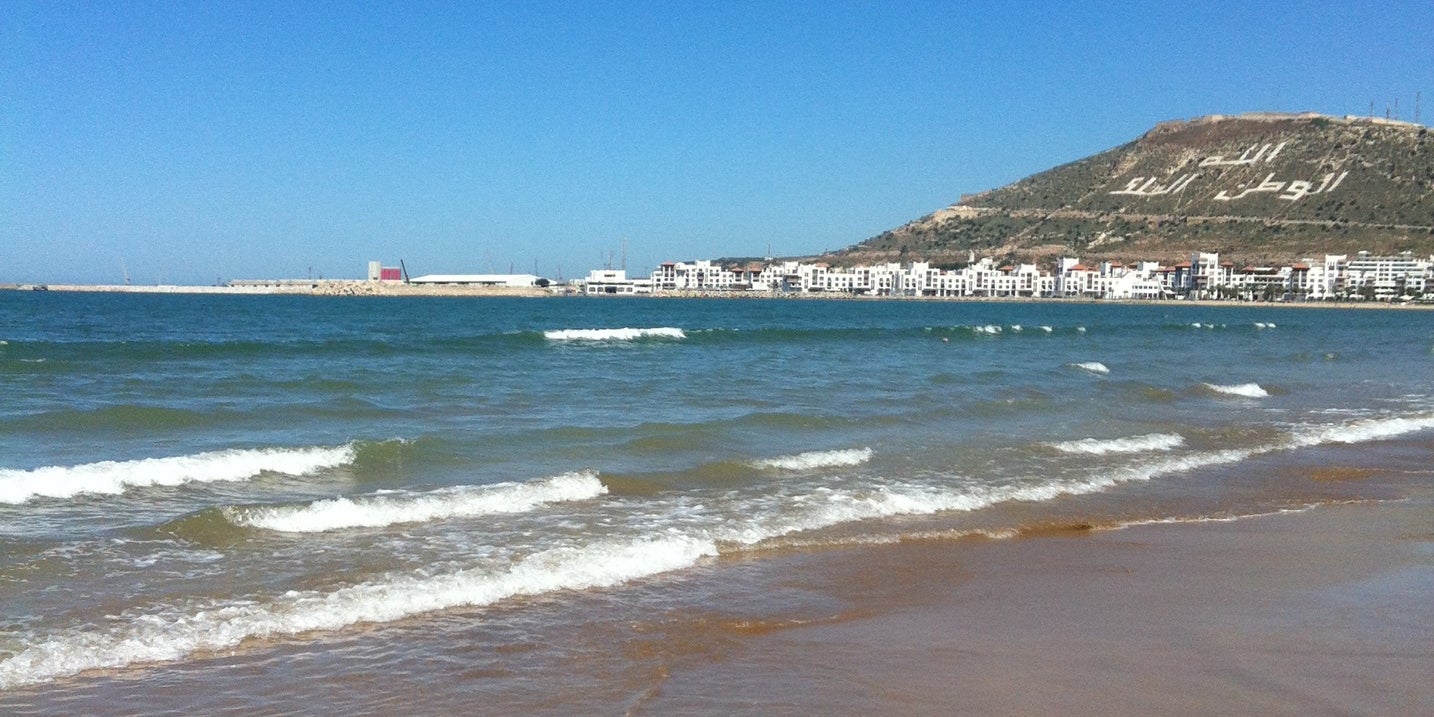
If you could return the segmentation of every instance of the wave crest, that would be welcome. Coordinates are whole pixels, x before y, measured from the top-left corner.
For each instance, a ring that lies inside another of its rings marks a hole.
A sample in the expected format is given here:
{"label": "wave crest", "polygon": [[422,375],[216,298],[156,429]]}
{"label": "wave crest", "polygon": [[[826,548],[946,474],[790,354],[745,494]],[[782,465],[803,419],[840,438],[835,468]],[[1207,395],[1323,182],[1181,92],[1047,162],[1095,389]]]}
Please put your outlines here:
{"label": "wave crest", "polygon": [[1218,394],[1249,398],[1262,398],[1271,395],[1257,383],[1250,383],[1227,385],[1204,383],[1203,386],[1210,391]]}
{"label": "wave crest", "polygon": [[1410,417],[1394,417],[1363,420],[1341,425],[1329,426],[1304,432],[1295,437],[1294,442],[1297,446],[1309,446],[1332,443],[1358,443],[1381,440],[1419,431],[1434,429],[1434,414]]}
{"label": "wave crest", "polygon": [[682,329],[669,327],[651,328],[576,329],[548,330],[543,333],[545,339],[552,341],[630,341],[647,338],[686,339],[686,334]]}
{"label": "wave crest", "polygon": [[247,601],[217,604],[204,609],[138,616],[108,630],[77,629],[26,646],[0,662],[0,690],[35,684],[92,670],[179,659],[194,653],[233,648],[246,640],[316,631],[331,631],[362,623],[382,623],[448,608],[489,605],[511,597],[542,594],[559,590],[611,587],[641,578],[688,567],[704,557],[717,554],[712,542],[676,536],[672,538],[603,541],[580,547],[557,548],[526,556],[502,572],[476,568],[435,576],[401,576],[363,583],[329,592],[291,591],[266,602]]}
{"label": "wave crest", "polygon": [[1047,444],[1053,448],[1066,453],[1101,455],[1116,453],[1138,453],[1169,450],[1184,445],[1184,438],[1178,434],[1149,434],[1146,435],[1114,439],[1097,439],[1091,438]]}
{"label": "wave crest", "polygon": [[483,486],[465,486],[420,493],[380,494],[355,498],[341,497],[323,500],[300,506],[274,506],[224,509],[225,516],[234,524],[277,531],[308,533],[363,527],[380,527],[389,525],[492,514],[525,512],[546,504],[590,499],[605,494],[607,490],[592,470],[563,474],[528,483],[506,483]]}
{"label": "wave crest", "polygon": [[356,446],[351,443],[335,447],[232,449],[182,456],[121,461],[108,461],[72,466],[50,466],[27,470],[0,469],[0,503],[20,504],[38,498],[68,498],[83,494],[119,494],[131,488],[151,486],[174,486],[192,482],[244,481],[266,472],[298,476],[351,463],[356,457]]}
{"label": "wave crest", "polygon": [[869,461],[874,452],[870,448],[808,452],[753,461],[749,464],[758,469],[771,469],[797,471],[823,468],[855,466]]}

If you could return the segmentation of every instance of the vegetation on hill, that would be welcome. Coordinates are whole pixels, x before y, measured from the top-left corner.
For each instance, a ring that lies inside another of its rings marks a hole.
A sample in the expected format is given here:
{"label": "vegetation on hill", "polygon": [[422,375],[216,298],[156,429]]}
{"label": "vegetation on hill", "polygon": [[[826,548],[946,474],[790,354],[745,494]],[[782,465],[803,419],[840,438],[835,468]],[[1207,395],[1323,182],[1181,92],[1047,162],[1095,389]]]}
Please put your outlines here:
{"label": "vegetation on hill", "polygon": [[839,264],[924,260],[945,264],[964,261],[968,253],[1044,263],[1060,254],[1096,261],[1182,260],[1195,251],[1217,251],[1237,261],[1260,264],[1286,263],[1307,257],[1354,252],[1434,254],[1434,138],[1427,127],[1408,123],[1358,118],[1265,114],[1162,123],[1135,141],[1027,178],[1006,187],[966,197],[954,205],[821,259]]}

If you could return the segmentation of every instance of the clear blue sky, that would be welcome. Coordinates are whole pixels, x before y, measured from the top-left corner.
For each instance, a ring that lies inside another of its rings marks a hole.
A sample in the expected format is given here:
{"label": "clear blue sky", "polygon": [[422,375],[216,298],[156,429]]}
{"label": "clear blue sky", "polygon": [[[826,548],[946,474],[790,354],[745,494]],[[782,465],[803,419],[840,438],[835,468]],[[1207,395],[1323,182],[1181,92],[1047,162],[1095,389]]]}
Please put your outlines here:
{"label": "clear blue sky", "polygon": [[531,272],[573,278],[618,257],[626,237],[629,270],[646,272],[660,260],[807,254],[854,244],[979,191],[1127,142],[1161,120],[1250,111],[1310,111],[1381,116],[1397,101],[1403,119],[1412,119],[1417,92],[1425,125],[1434,117],[1434,0],[1374,2],[905,3],[653,2],[66,2],[7,0],[0,16],[0,282],[120,282],[126,267],[134,283],[213,283],[217,278],[362,277],[367,260],[406,261],[412,273]]}

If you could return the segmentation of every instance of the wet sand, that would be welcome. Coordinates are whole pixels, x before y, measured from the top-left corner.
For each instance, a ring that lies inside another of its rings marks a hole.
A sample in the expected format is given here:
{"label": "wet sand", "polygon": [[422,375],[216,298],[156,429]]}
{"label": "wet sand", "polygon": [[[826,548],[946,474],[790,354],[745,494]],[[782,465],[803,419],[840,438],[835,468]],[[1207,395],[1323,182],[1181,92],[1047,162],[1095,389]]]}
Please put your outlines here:
{"label": "wet sand", "polygon": [[677,671],[631,711],[635,714],[832,714],[836,715],[1067,714],[1140,715],[1152,714],[1399,715],[1430,713],[1434,693],[1434,493],[1427,492],[1395,502],[1339,504],[1236,521],[1148,525],[1105,531],[1074,530],[1018,539],[912,543],[848,550],[817,558],[825,589],[851,607],[839,619],[753,636],[729,658]]}

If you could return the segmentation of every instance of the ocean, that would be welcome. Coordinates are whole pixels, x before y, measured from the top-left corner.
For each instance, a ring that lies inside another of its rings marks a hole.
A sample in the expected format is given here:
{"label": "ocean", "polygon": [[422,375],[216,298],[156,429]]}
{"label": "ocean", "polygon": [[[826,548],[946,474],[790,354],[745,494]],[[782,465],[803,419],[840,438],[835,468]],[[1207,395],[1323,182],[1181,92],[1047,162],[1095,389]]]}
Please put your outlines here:
{"label": "ocean", "polygon": [[750,636],[839,618],[851,608],[824,586],[812,562],[864,546],[933,540],[957,554],[973,541],[1039,539],[1040,534],[1173,522],[1230,521],[1339,502],[1392,500],[1426,477],[1434,428],[1434,312],[1311,308],[969,302],[574,298],[368,298],[0,292],[0,714],[605,714],[633,712],[687,666],[740,658]]}

